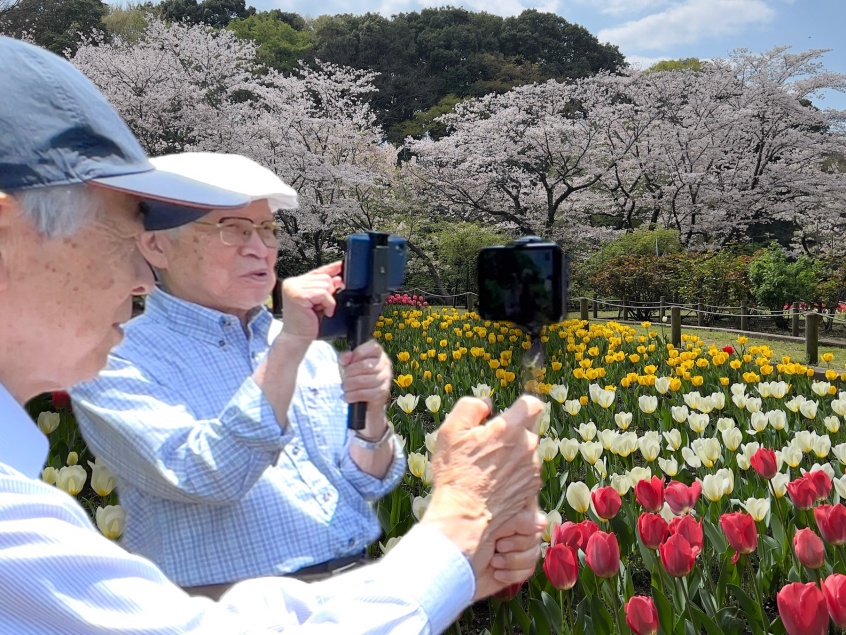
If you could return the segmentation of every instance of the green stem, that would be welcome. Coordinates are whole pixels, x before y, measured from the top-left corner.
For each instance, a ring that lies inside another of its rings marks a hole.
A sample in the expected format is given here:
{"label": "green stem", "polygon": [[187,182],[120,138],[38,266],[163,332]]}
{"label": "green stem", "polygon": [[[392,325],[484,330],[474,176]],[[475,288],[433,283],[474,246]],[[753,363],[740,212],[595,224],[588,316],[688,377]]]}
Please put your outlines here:
{"label": "green stem", "polygon": [[689,594],[686,583],[686,579],[682,577],[683,578],[678,578],[679,585],[681,586],[683,595],[685,599],[685,609],[688,614],[690,621],[694,628],[695,632],[699,632],[699,627],[696,620],[695,620],[691,605]]}
{"label": "green stem", "polygon": [[619,628],[619,612],[620,614],[619,600],[614,577],[608,579],[608,583],[611,591],[611,599],[613,615],[613,622],[615,631]]}
{"label": "green stem", "polygon": [[744,558],[748,576],[753,587],[760,610],[760,616],[764,632],[767,633],[768,629],[768,623],[764,616],[764,610],[763,605],[762,592],[758,583],[757,578],[751,567],[751,554],[745,554]]}
{"label": "green stem", "polygon": [[564,600],[564,591],[559,588],[559,604],[561,612],[562,626],[562,633],[570,633],[569,624],[569,618],[568,611],[565,607]]}

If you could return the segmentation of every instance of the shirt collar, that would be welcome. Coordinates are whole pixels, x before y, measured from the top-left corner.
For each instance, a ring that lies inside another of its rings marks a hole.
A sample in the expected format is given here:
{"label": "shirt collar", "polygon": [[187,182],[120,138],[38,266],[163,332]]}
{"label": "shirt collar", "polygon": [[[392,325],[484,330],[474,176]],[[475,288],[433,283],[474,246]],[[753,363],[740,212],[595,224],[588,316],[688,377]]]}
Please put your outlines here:
{"label": "shirt collar", "polygon": [[[145,300],[144,315],[157,322],[168,324],[173,330],[190,337],[215,343],[223,338],[228,340],[232,329],[241,329],[239,320],[234,315],[218,311],[177,297],[168,293],[160,288],[156,288]],[[272,315],[265,307],[259,306],[252,310],[247,323],[248,330],[253,337],[258,336],[266,338],[273,320]]]}
{"label": "shirt collar", "polygon": [[47,438],[37,427],[24,409],[15,400],[2,384],[0,384],[0,424],[3,430],[3,442],[0,446],[0,463],[7,465],[27,476],[33,478],[39,478],[47,457],[49,446]]}

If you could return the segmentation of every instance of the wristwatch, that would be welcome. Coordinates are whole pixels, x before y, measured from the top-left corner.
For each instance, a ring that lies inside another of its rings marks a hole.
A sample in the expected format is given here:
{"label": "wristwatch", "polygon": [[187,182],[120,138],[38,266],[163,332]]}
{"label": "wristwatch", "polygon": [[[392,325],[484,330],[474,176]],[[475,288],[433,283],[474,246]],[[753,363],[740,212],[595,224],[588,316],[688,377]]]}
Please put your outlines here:
{"label": "wristwatch", "polygon": [[351,442],[355,443],[357,446],[367,450],[374,451],[380,448],[388,442],[392,437],[394,433],[392,426],[388,424],[382,437],[374,441],[367,439],[361,436],[356,432],[351,438]]}

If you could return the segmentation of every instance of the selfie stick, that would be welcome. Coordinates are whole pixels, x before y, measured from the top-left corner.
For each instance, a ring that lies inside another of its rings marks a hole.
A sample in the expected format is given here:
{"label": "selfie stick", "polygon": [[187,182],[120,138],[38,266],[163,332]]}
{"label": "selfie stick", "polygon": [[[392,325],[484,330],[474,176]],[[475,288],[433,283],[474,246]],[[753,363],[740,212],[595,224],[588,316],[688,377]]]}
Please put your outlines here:
{"label": "selfie stick", "polygon": [[[348,334],[351,350],[370,339],[383,307],[384,302],[388,294],[389,268],[389,248],[388,244],[389,234],[380,232],[368,232],[371,245],[371,270],[369,278],[370,282],[369,288],[365,292],[365,297],[360,307],[360,311],[354,321]],[[350,404],[348,418],[348,428],[352,430],[360,430],[365,427],[367,403],[360,402]]]}

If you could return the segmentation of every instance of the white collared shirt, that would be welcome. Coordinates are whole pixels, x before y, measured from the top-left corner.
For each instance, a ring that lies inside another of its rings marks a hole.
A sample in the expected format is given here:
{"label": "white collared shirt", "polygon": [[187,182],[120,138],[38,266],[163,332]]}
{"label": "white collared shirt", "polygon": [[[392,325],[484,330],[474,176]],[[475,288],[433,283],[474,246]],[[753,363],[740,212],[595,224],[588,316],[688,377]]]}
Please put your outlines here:
{"label": "white collared shirt", "polygon": [[0,429],[4,443],[0,447],[0,635],[33,635],[47,633],[83,635],[104,634],[227,634],[280,633],[314,634],[441,633],[472,600],[476,585],[469,562],[455,545],[438,532],[426,526],[416,525],[383,561],[314,585],[284,578],[263,578],[239,583],[217,603],[202,597],[189,597],[149,561],[129,553],[97,532],[88,516],[72,497],[38,479],[47,450],[46,440],[4,387],[0,384]]}

